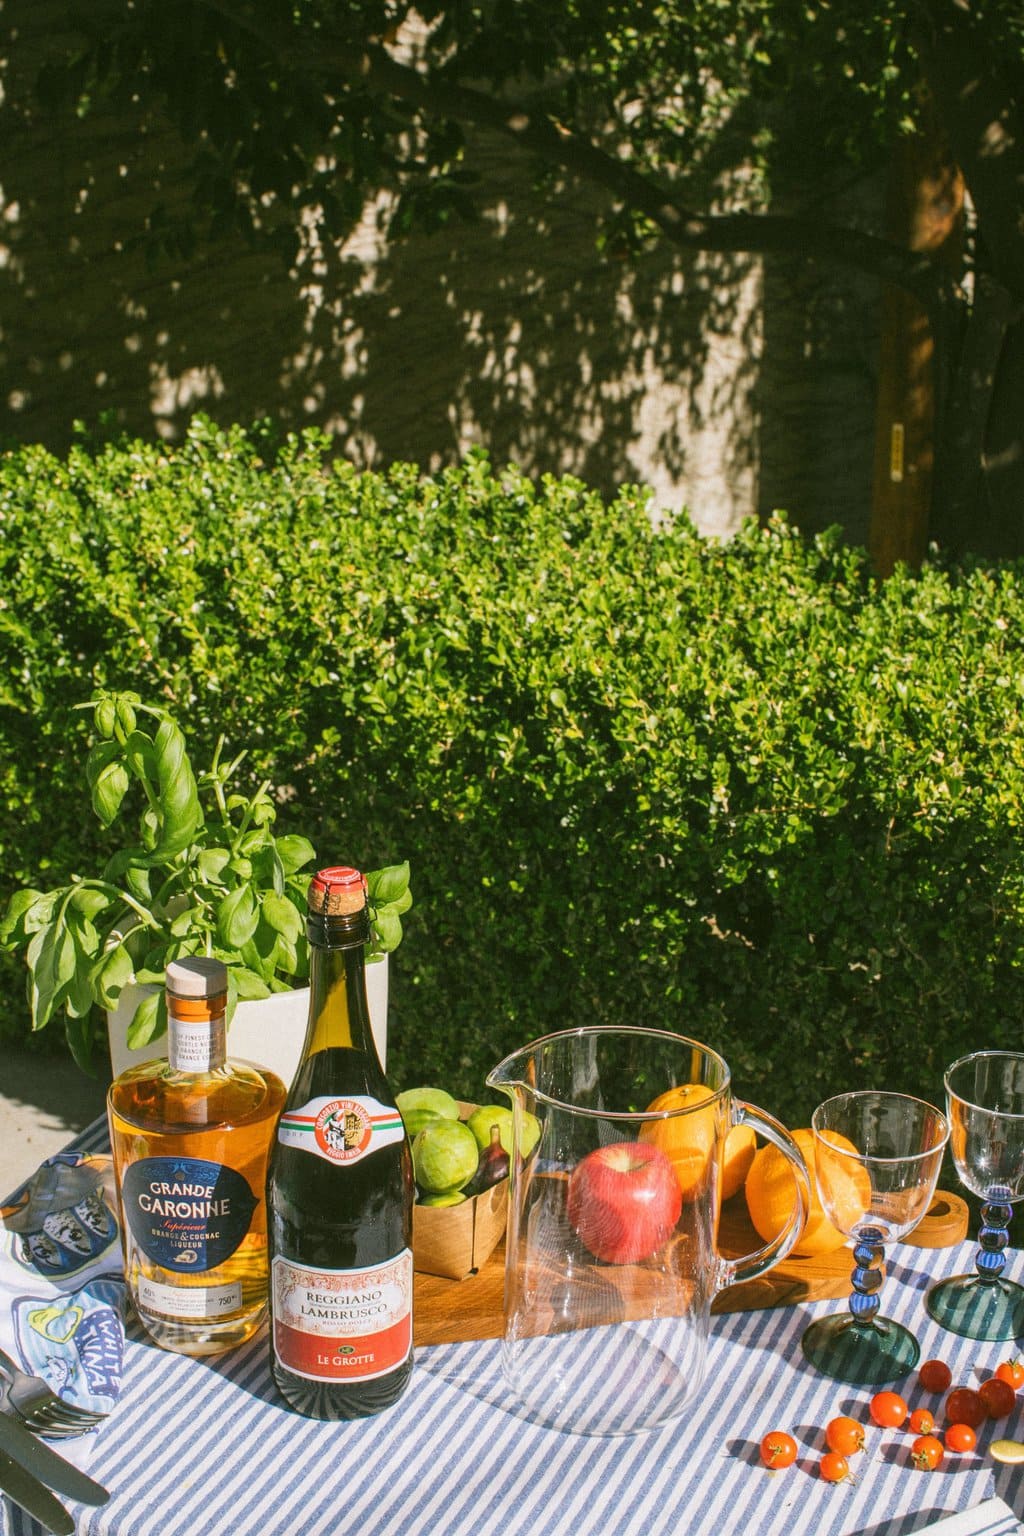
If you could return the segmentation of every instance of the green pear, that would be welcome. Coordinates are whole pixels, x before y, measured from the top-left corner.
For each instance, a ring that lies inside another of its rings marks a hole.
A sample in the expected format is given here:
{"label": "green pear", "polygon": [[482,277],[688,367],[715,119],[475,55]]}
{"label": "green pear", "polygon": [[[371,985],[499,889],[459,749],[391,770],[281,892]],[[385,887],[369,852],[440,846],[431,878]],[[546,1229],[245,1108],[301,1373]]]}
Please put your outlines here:
{"label": "green pear", "polygon": [[[502,1147],[508,1155],[512,1156],[513,1112],[505,1106],[485,1105],[473,1111],[466,1121],[475,1138],[480,1152],[489,1146],[491,1128],[497,1124],[499,1131],[499,1139]],[[525,1158],[535,1147],[540,1137],[540,1123],[533,1115],[523,1112],[522,1145],[520,1149],[521,1156]]]}
{"label": "green pear", "polygon": [[400,1113],[408,1128],[410,1114],[414,1111],[428,1110],[440,1117],[451,1120],[459,1120],[459,1106],[453,1096],[444,1090],[432,1087],[414,1087],[397,1094],[395,1101]]}
{"label": "green pear", "polygon": [[479,1151],[475,1137],[465,1124],[457,1120],[439,1119],[425,1126],[417,1135],[412,1144],[413,1167],[417,1185],[430,1195],[444,1194],[460,1190],[474,1177],[479,1161]]}
{"label": "green pear", "polygon": [[449,1120],[450,1118],[441,1115],[430,1109],[406,1109],[402,1116],[407,1134],[410,1140],[414,1140],[417,1134],[428,1124]]}
{"label": "green pear", "polygon": [[417,1203],[421,1206],[432,1208],[445,1208],[467,1202],[467,1196],[459,1190],[438,1194],[420,1196]]}

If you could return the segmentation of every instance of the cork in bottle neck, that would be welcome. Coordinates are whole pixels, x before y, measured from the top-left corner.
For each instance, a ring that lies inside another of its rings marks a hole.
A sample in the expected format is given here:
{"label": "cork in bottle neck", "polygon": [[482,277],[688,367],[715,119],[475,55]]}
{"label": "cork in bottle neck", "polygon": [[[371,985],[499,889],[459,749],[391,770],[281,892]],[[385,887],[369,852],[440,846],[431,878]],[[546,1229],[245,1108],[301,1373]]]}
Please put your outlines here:
{"label": "cork in bottle neck", "polygon": [[318,871],[311,879],[307,894],[307,933],[311,943],[323,947],[351,947],[365,943],[369,935],[369,922],[367,908],[367,885],[364,875],[350,866],[333,866]]}

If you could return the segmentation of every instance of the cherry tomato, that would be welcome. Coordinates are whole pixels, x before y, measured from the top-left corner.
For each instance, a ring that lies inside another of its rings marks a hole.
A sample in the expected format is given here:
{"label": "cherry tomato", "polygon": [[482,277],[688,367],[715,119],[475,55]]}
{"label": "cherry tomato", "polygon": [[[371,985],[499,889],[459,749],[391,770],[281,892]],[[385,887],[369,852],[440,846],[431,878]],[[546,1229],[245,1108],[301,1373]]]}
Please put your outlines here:
{"label": "cherry tomato", "polygon": [[837,1452],[829,1451],[822,1456],[819,1465],[819,1471],[822,1478],[829,1482],[836,1483],[850,1479],[849,1465],[845,1456]]}
{"label": "cherry tomato", "polygon": [[999,1364],[994,1373],[995,1377],[1005,1382],[1013,1388],[1015,1392],[1019,1391],[1024,1384],[1024,1362],[1017,1357]]}
{"label": "cherry tomato", "polygon": [[870,1414],[875,1423],[883,1427],[898,1427],[904,1423],[908,1414],[908,1407],[904,1399],[897,1393],[890,1391],[881,1391],[872,1397],[869,1407]]}
{"label": "cherry tomato", "polygon": [[975,1449],[977,1442],[974,1429],[967,1424],[957,1423],[949,1426],[945,1431],[943,1438],[947,1449],[958,1454],[966,1453]]}
{"label": "cherry tomato", "polygon": [[847,1457],[864,1449],[865,1437],[863,1426],[856,1420],[847,1416],[839,1416],[829,1421],[825,1430],[826,1447],[831,1451]]}
{"label": "cherry tomato", "polygon": [[787,1467],[793,1464],[797,1456],[797,1445],[792,1436],[783,1431],[772,1431],[765,1435],[760,1443],[760,1454],[762,1462],[773,1470]]}
{"label": "cherry tomato", "polygon": [[978,1390],[978,1394],[984,1405],[988,1417],[994,1419],[1007,1417],[1016,1405],[1016,1392],[1010,1384],[997,1376],[993,1376],[982,1383]]}
{"label": "cherry tomato", "polygon": [[928,1436],[933,1434],[936,1426],[934,1417],[928,1408],[920,1408],[913,1411],[910,1416],[908,1427],[915,1435]]}
{"label": "cherry tomato", "polygon": [[940,1465],[945,1451],[942,1442],[936,1437],[932,1435],[923,1435],[915,1439],[910,1448],[910,1457],[915,1466],[922,1470],[934,1470]]}
{"label": "cherry tomato", "polygon": [[958,1387],[949,1394],[944,1405],[945,1416],[948,1423],[964,1423],[976,1430],[989,1416],[984,1402],[978,1392],[966,1387]]}
{"label": "cherry tomato", "polygon": [[919,1369],[918,1376],[919,1383],[924,1390],[931,1392],[939,1393],[947,1391],[952,1381],[952,1372],[946,1363],[938,1359],[931,1359],[924,1362]]}

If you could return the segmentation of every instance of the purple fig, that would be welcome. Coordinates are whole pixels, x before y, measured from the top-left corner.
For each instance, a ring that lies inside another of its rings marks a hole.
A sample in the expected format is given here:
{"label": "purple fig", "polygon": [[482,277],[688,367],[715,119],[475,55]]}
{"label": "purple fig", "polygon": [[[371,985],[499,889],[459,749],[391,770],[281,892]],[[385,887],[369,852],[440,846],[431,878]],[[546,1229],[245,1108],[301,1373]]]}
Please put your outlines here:
{"label": "purple fig", "polygon": [[495,1185],[508,1176],[510,1164],[509,1155],[501,1144],[499,1124],[495,1124],[490,1129],[490,1138],[488,1144],[480,1154],[477,1170],[466,1191],[469,1195],[476,1195]]}

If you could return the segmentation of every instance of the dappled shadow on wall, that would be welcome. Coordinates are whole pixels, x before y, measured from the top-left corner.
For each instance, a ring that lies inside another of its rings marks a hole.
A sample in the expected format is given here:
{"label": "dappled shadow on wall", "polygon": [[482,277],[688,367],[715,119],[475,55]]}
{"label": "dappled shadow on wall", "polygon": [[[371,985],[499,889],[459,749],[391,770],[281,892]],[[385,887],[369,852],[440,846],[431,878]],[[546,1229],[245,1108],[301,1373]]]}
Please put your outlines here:
{"label": "dappled shadow on wall", "polygon": [[291,272],[274,255],[228,241],[150,267],[134,238],[159,199],[173,216],[187,206],[182,152],[166,127],[87,119],[55,147],[52,134],[23,121],[2,171],[4,250],[0,276],[0,390],[5,438],[65,447],[76,419],[175,440],[198,409],[225,423],[268,415],[288,429],[311,422],[333,431],[340,449],[367,466],[408,458],[431,470],[458,459],[472,443],[486,446],[496,463],[515,461],[531,474],[573,472],[606,494],[633,480],[652,485],[658,507],[688,506],[702,529],[725,534],[756,509],[759,432],[752,399],[761,352],[760,263],[750,258],[654,252],[634,267],[596,251],[597,199],[574,184],[553,188],[542,205],[531,193],[526,169],[497,139],[472,146],[483,189],[480,221],[386,247],[371,212],[343,249],[309,249]]}

